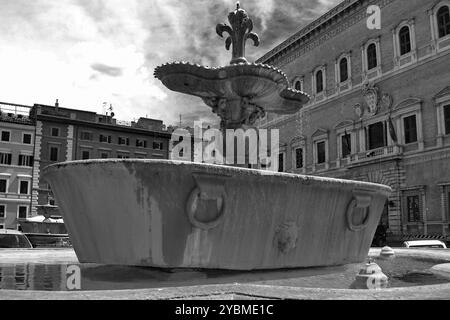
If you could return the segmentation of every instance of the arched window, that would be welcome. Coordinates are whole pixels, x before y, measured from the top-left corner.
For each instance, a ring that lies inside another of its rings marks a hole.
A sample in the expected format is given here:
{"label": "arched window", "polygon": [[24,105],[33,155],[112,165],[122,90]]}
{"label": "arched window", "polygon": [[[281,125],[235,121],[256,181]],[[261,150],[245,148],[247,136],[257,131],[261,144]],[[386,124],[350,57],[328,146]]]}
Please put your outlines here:
{"label": "arched window", "polygon": [[316,74],[316,93],[320,93],[323,92],[324,88],[324,83],[323,79],[324,79],[323,75],[323,71],[322,70],[318,70]]}
{"label": "arched window", "polygon": [[408,26],[405,26],[400,29],[399,34],[400,54],[403,55],[404,55],[411,52],[412,48],[411,43],[411,39],[410,30]]}
{"label": "arched window", "polygon": [[299,80],[298,79],[295,83],[295,90],[300,91],[304,90],[303,89],[302,86],[302,82]]}
{"label": "arched window", "polygon": [[450,35],[450,11],[448,6],[443,6],[438,10],[437,14],[437,18],[439,34],[439,38],[446,37],[444,36]]}
{"label": "arched window", "polygon": [[378,66],[377,55],[377,48],[375,44],[373,43],[369,45],[367,49],[368,70],[371,70],[377,67]]}
{"label": "arched window", "polygon": [[347,81],[348,79],[348,62],[347,58],[342,58],[340,61],[339,65],[340,71],[340,81],[341,83]]}

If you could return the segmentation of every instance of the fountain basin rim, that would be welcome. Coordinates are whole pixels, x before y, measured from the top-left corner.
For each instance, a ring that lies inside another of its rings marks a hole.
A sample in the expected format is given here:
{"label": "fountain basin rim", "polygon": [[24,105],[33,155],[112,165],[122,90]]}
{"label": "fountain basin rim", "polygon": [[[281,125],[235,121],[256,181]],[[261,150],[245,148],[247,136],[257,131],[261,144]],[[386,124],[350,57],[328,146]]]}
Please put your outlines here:
{"label": "fountain basin rim", "polygon": [[345,187],[357,190],[358,189],[367,190],[375,192],[380,192],[384,195],[389,196],[393,191],[391,187],[385,185],[367,182],[340,179],[288,173],[283,173],[268,171],[212,164],[188,162],[184,161],[151,159],[97,159],[93,160],[83,160],[71,161],[53,164],[46,167],[42,170],[44,176],[53,171],[69,167],[78,167],[109,164],[113,165],[130,164],[136,163],[141,164],[148,164],[154,166],[184,166],[191,167],[194,172],[196,168],[201,172],[205,172],[205,169],[209,169],[209,174],[216,174],[220,175],[233,174],[239,174],[243,176],[254,176],[280,178],[284,178],[282,182],[296,182],[311,186],[334,186]]}
{"label": "fountain basin rim", "polygon": [[188,62],[180,61],[174,61],[176,62],[166,63],[161,65],[155,68],[154,73],[154,77],[160,80],[165,76],[161,73],[163,69],[171,66],[179,66],[179,65],[202,69],[208,72],[211,71],[215,71],[219,72],[222,70],[226,71],[230,69],[249,68],[254,68],[256,67],[265,69],[274,72],[282,77],[282,80],[288,91],[295,94],[303,94],[308,100],[311,98],[310,95],[302,91],[297,90],[293,88],[290,88],[290,83],[288,78],[286,74],[281,70],[273,66],[267,64],[257,63],[242,63],[229,65],[225,66],[215,67],[201,66],[201,65]]}

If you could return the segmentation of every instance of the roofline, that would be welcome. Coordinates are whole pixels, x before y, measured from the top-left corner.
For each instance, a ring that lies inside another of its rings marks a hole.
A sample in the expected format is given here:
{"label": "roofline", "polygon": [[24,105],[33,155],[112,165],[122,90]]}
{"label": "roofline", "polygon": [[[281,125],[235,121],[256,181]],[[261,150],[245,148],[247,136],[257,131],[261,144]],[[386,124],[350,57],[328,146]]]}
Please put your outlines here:
{"label": "roofline", "polygon": [[170,139],[172,135],[168,132],[149,130],[138,128],[116,125],[117,124],[98,123],[89,121],[85,121],[77,119],[72,119],[64,117],[60,117],[52,115],[42,114],[38,114],[36,120],[43,120],[52,121],[60,123],[81,125],[88,127],[101,128],[107,130],[132,133],[143,134],[148,136],[152,136]]}
{"label": "roofline", "polygon": [[32,106],[18,104],[5,102],[0,102],[0,105],[6,105],[18,107],[32,108]]}
{"label": "roofline", "polygon": [[[97,113],[92,111],[88,111],[80,109],[75,109],[63,107],[60,107],[59,105],[58,109],[63,110],[79,112],[93,114],[93,115],[97,115]],[[34,107],[43,107],[56,108],[56,106],[54,105],[35,104],[34,104]]]}
{"label": "roofline", "polygon": [[285,50],[302,41],[303,38],[309,35],[341,13],[349,8],[366,0],[344,0],[335,7],[328,11],[299,31],[294,34],[271,50],[256,61],[256,63],[267,63],[268,60],[273,58],[279,54],[283,50]]}

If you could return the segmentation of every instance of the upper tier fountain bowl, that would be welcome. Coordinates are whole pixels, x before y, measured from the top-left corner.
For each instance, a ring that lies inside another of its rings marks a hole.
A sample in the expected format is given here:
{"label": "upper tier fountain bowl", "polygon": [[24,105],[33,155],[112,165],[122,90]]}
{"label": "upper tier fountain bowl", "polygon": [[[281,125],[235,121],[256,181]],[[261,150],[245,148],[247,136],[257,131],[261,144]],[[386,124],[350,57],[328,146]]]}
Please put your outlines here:
{"label": "upper tier fountain bowl", "polygon": [[[366,258],[387,197],[391,191],[389,187],[359,182],[319,178],[205,164],[154,160],[92,160],[52,165],[44,170],[44,177],[50,184],[60,207],[78,258],[83,263],[148,266],[170,268],[209,268],[242,270],[326,266],[363,262]],[[219,35],[227,31],[230,35],[226,42],[227,50],[233,44],[233,58],[229,67],[208,68],[186,63],[175,63],[163,65],[155,70],[155,76],[171,90],[200,97],[221,119],[221,129],[250,128],[266,111],[284,114],[297,112],[309,99],[307,94],[291,89],[287,78],[282,72],[270,66],[248,63],[244,56],[245,43],[248,38],[259,44],[259,37],[251,32],[253,25],[245,11],[239,7],[228,16],[232,28],[222,23],[216,28]],[[273,156],[278,157],[276,151],[271,150]]]}

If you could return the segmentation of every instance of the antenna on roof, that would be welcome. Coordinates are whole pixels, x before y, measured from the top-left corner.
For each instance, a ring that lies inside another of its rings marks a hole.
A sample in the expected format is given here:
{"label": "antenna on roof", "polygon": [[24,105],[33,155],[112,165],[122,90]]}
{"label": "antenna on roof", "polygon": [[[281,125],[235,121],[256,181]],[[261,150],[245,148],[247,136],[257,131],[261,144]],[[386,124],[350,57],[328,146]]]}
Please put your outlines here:
{"label": "antenna on roof", "polygon": [[113,111],[113,107],[111,103],[109,109],[109,110],[111,114],[111,117],[114,117],[115,115]]}

